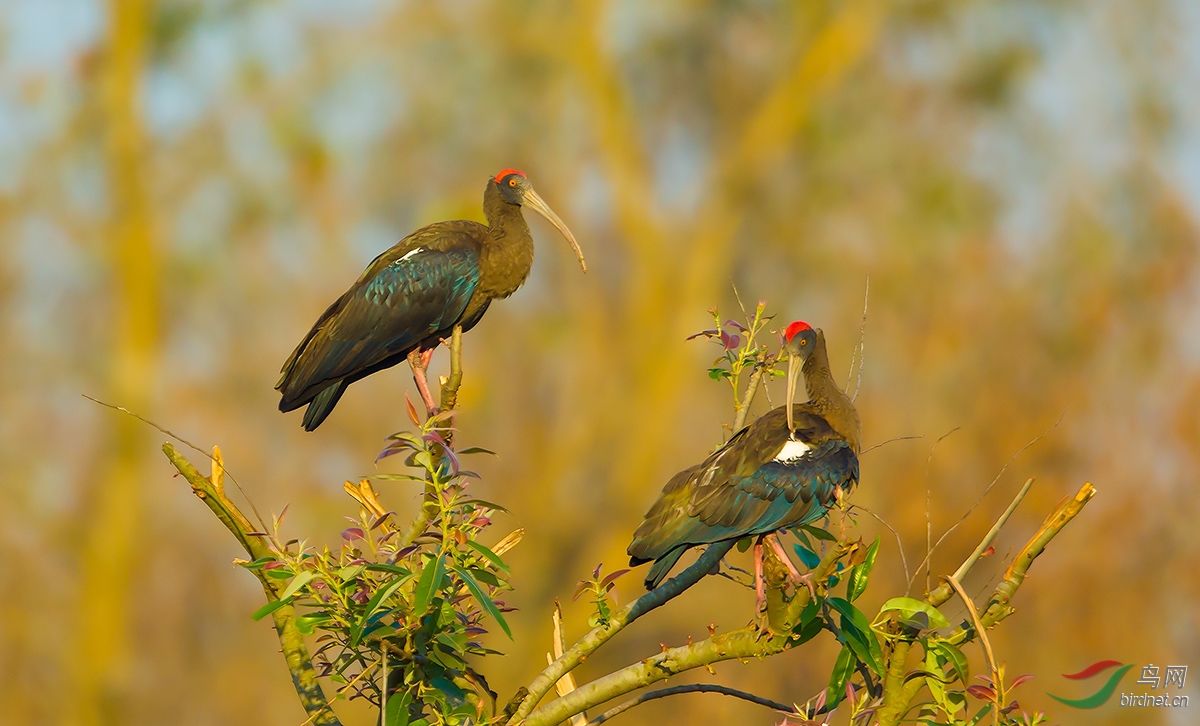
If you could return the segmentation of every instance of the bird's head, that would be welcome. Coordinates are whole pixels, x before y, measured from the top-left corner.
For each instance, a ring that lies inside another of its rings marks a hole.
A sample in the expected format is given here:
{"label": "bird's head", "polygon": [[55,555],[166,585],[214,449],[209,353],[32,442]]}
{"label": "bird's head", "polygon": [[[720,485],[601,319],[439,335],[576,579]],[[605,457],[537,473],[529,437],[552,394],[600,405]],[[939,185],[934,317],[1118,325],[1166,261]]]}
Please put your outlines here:
{"label": "bird's head", "polygon": [[561,219],[538,194],[533,188],[524,172],[511,168],[507,168],[498,173],[492,180],[498,187],[501,197],[506,203],[529,208],[539,213],[553,224],[564,236],[577,256],[584,272],[587,270],[583,254],[573,234]]}
{"label": "bird's head", "polygon": [[817,341],[817,331],[810,325],[803,321],[793,321],[784,330],[783,350],[788,354],[788,367],[786,383],[786,413],[788,425],[789,437],[794,430],[794,420],[793,403],[796,384],[803,365],[815,350]]}

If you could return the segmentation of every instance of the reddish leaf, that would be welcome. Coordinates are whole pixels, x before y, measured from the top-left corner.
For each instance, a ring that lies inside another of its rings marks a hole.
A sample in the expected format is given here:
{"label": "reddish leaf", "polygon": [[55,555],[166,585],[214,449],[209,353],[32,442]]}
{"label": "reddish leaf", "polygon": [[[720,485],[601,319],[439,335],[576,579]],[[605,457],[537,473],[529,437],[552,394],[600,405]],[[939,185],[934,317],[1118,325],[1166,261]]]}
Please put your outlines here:
{"label": "reddish leaf", "polygon": [[405,399],[408,415],[410,419],[415,426],[420,426],[420,421],[415,407],[407,393],[405,393]]}
{"label": "reddish leaf", "polygon": [[574,601],[578,600],[579,596],[588,588],[589,583],[585,581],[580,581],[572,597],[573,602]]}
{"label": "reddish leaf", "polygon": [[729,319],[725,321],[724,326],[736,328],[739,332],[745,332],[748,330],[742,325],[733,319]]}
{"label": "reddish leaf", "polygon": [[365,539],[365,533],[360,527],[351,527],[342,531],[341,536],[344,540],[351,541],[355,539]]}
{"label": "reddish leaf", "polygon": [[992,701],[995,697],[995,692],[990,688],[978,685],[972,685],[967,687],[966,691],[975,698],[982,700]]}
{"label": "reddish leaf", "polygon": [[621,569],[610,574],[602,580],[601,585],[607,586],[614,582],[616,579],[631,571],[628,569]]}
{"label": "reddish leaf", "polygon": [[1024,674],[1014,679],[1009,688],[1015,688],[1028,681],[1033,679],[1035,676],[1031,674]]}
{"label": "reddish leaf", "polygon": [[699,337],[716,337],[719,331],[714,329],[706,330],[690,335],[686,339],[685,337],[685,341],[689,341]]}
{"label": "reddish leaf", "polygon": [[992,555],[996,552],[994,546],[990,546],[985,549],[981,555],[981,557],[984,557]]}

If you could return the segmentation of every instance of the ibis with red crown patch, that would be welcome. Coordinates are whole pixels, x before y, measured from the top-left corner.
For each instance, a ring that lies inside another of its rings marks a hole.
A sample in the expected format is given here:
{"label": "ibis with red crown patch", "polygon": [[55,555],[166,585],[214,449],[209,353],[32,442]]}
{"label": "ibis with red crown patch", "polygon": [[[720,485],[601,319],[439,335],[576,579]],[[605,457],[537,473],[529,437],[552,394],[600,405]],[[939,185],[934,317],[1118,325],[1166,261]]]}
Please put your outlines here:
{"label": "ibis with red crown patch", "polygon": [[[698,546],[721,547],[727,552],[742,538],[755,537],[755,583],[761,609],[765,592],[762,577],[763,544],[771,547],[788,568],[794,581],[812,587],[807,575],[801,576],[778,540],[777,531],[815,523],[825,516],[831,506],[857,484],[861,431],[860,419],[849,396],[833,381],[823,332],[800,320],[785,327],[783,349],[788,358],[785,405],[773,409],[733,435],[726,444],[702,462],[672,476],[640,525],[627,551],[632,565],[653,562],[644,582],[648,590],[657,587],[686,550]],[[794,405],[795,386],[802,369],[809,401]]]}
{"label": "ibis with red crown patch", "polygon": [[493,300],[509,297],[526,281],[531,269],[534,250],[532,237],[521,210],[528,207],[548,219],[567,240],[586,273],[586,263],[573,233],[533,188],[524,172],[507,168],[488,180],[483,205],[488,224],[462,220],[440,222],[421,228],[375,258],[350,288],[326,309],[284,364],[281,377],[275,387],[281,394],[279,409],[285,413],[307,405],[302,426],[311,432],[325,420],[350,384],[407,359],[428,412],[437,411],[425,375],[433,349],[457,327],[467,332],[478,323]]}

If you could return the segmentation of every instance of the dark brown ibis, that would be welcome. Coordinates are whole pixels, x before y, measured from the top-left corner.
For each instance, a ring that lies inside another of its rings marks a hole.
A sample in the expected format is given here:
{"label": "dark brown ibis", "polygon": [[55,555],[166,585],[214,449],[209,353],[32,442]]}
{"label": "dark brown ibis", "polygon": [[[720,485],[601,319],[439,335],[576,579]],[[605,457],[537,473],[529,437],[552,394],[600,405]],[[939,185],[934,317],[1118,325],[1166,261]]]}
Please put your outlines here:
{"label": "dark brown ibis", "polygon": [[[799,320],[786,327],[783,346],[789,357],[785,405],[775,408],[736,433],[722,447],[699,464],[680,472],[670,479],[636,531],[628,551],[632,565],[653,562],[644,582],[648,590],[658,586],[687,549],[702,545],[723,547],[727,552],[741,538],[756,537],[756,589],[762,602],[761,553],[764,539],[789,568],[794,580],[811,585],[794,567],[775,534],[779,531],[813,523],[823,518],[831,505],[857,483],[861,428],[852,400],[835,384],[830,370],[824,334]],[[806,403],[792,404],[796,382],[802,368],[809,398]]]}
{"label": "dark brown ibis", "polygon": [[311,432],[323,422],[351,383],[408,359],[427,410],[437,410],[424,374],[434,348],[459,325],[465,332],[477,324],[493,300],[509,297],[524,283],[531,269],[535,247],[521,208],[530,208],[548,219],[566,238],[586,273],[586,262],[572,232],[533,188],[523,172],[507,168],[487,181],[483,205],[488,224],[462,220],[439,222],[417,230],[374,259],[350,289],[328,307],[284,364],[281,377],[275,388],[281,392],[280,411],[289,412],[307,404],[302,427]]}

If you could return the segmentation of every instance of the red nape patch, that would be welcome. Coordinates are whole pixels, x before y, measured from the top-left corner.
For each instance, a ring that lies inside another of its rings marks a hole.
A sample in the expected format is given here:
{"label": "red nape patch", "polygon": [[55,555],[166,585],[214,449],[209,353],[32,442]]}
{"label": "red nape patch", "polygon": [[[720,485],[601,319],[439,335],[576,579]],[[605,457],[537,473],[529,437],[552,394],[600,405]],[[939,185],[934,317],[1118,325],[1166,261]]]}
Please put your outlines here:
{"label": "red nape patch", "polygon": [[498,183],[505,177],[511,174],[516,174],[523,178],[527,178],[527,175],[522,171],[512,168],[506,168],[498,173],[494,178],[494,181]]}
{"label": "red nape patch", "polygon": [[785,330],[785,338],[789,341],[796,335],[802,331],[807,330],[811,330],[812,328],[808,323],[801,321],[795,321],[790,323]]}

